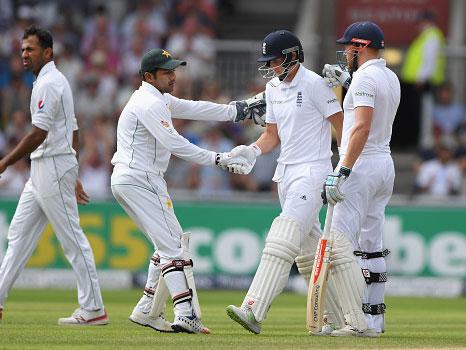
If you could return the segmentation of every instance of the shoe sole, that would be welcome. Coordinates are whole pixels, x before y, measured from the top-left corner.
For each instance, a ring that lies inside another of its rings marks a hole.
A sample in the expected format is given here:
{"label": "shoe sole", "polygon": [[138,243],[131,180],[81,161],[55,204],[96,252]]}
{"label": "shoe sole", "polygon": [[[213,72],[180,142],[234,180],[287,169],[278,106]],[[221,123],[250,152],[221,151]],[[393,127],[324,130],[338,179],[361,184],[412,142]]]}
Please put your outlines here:
{"label": "shoe sole", "polygon": [[194,332],[185,328],[180,325],[173,325],[172,323],[172,328],[175,333],[183,333],[194,334]]}
{"label": "shoe sole", "polygon": [[244,328],[250,332],[254,334],[259,334],[259,332],[257,332],[251,329],[246,322],[237,315],[232,309],[226,308],[226,312],[227,314],[231,319],[239,324]]}
{"label": "shoe sole", "polygon": [[103,326],[108,325],[109,322],[107,321],[95,321],[97,322],[85,323],[64,323],[58,322],[58,325],[63,326]]}
{"label": "shoe sole", "polygon": [[141,326],[150,328],[161,333],[171,333],[175,332],[172,327],[172,330],[165,330],[159,329],[148,324],[141,323],[135,320],[131,319],[131,317],[127,318],[132,322],[136,324]]}

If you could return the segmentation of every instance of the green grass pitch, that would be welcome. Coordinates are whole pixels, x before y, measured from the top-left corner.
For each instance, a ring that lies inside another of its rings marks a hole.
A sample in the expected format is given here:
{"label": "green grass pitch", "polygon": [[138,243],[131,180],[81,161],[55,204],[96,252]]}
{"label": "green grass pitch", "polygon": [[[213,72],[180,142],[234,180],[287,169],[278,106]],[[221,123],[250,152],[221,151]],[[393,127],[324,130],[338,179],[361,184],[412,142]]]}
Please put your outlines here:
{"label": "green grass pitch", "polygon": [[76,295],[74,291],[51,290],[13,290],[5,306],[4,319],[0,326],[0,349],[154,349],[158,350],[173,349],[256,349],[369,349],[466,349],[466,299],[396,298],[387,298],[388,311],[386,319],[387,332],[377,339],[359,338],[337,338],[308,336],[305,327],[305,307],[306,299],[304,295],[285,293],[275,301],[264,324],[260,335],[253,335],[231,321],[225,314],[225,307],[229,304],[239,304],[245,292],[231,291],[199,291],[205,325],[211,328],[213,335],[164,334],[130,323],[127,318],[140,295],[140,291],[104,291],[104,298],[111,322],[108,326],[82,327],[61,327],[56,324],[58,317],[69,316],[76,306]]}

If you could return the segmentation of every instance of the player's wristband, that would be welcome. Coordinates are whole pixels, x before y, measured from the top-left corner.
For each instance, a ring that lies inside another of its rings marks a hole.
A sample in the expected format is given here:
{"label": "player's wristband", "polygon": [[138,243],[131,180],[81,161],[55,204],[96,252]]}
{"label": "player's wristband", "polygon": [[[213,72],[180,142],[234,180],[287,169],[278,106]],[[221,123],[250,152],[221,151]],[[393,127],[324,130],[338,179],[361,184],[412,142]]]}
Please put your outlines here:
{"label": "player's wristband", "polygon": [[348,178],[351,173],[351,169],[344,166],[341,166],[339,170],[339,173],[344,176]]}

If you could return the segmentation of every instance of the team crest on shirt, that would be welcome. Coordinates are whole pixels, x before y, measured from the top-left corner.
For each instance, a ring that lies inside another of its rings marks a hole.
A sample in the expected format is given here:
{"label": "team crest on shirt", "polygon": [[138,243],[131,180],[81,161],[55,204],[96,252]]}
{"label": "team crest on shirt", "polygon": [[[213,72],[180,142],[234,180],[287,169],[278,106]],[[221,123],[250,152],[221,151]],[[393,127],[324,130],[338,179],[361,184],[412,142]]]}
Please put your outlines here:
{"label": "team crest on shirt", "polygon": [[300,91],[298,91],[297,96],[296,103],[297,107],[301,107],[302,105],[302,92]]}
{"label": "team crest on shirt", "polygon": [[161,120],[162,127],[163,125],[165,128],[169,128],[170,127],[169,123],[164,120]]}
{"label": "team crest on shirt", "polygon": [[40,99],[42,100],[39,100],[38,104],[38,108],[41,109],[44,107],[44,100]]}

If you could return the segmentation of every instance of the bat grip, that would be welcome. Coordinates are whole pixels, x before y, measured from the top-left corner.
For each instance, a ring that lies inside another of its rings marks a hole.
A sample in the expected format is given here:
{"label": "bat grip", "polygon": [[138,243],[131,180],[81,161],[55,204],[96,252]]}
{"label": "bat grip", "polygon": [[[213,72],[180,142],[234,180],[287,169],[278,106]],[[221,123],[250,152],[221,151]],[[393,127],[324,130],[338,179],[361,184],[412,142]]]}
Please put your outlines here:
{"label": "bat grip", "polygon": [[333,215],[334,207],[334,205],[330,204],[329,203],[327,210],[324,227],[323,237],[327,239],[329,238]]}

